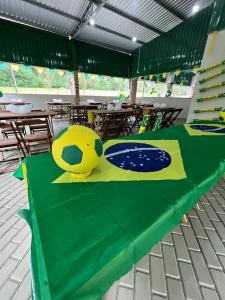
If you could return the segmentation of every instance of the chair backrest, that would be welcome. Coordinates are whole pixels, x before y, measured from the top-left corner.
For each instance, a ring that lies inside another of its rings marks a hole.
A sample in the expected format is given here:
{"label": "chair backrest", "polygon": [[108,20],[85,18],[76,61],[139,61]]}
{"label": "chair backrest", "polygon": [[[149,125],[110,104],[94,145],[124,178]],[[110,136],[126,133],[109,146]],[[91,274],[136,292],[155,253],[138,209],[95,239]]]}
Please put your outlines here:
{"label": "chair backrest", "polygon": [[[46,131],[47,135],[46,137],[49,143],[49,145],[51,145],[52,135],[47,118],[42,118],[44,119],[25,119],[17,121],[11,122],[10,124],[12,128],[16,138],[21,147],[24,147],[26,150],[28,154],[29,152],[29,150],[25,140],[25,135],[23,130],[21,129],[25,126],[38,125],[45,125],[46,127]],[[35,133],[33,136],[35,137]]]}
{"label": "chair backrest", "polygon": [[127,131],[127,135],[128,133],[128,129],[126,126],[126,124],[130,115],[130,113],[129,112],[125,112],[121,113],[119,112],[117,113],[114,112],[107,114],[104,118],[102,125],[102,132],[103,130],[102,138],[103,140],[111,138],[116,138],[120,136],[120,135],[123,131]]}

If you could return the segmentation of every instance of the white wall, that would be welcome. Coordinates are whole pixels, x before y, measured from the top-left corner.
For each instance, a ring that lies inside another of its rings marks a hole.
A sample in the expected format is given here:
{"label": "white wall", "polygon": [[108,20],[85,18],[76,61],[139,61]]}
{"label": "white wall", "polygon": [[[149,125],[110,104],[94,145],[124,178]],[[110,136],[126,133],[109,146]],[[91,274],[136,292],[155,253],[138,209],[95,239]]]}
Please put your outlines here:
{"label": "white wall", "polygon": [[[12,99],[22,99],[32,103],[34,109],[46,109],[46,102],[51,101],[55,98],[57,99],[61,99],[64,101],[68,101],[75,104],[75,95],[52,95],[30,94],[4,94],[0,101],[9,101]],[[184,108],[179,118],[187,118],[191,100],[190,98],[176,98],[170,97],[166,98],[162,97],[146,97],[144,98],[137,98],[137,103],[147,104],[162,103],[166,103],[168,108],[169,107]],[[102,103],[106,103],[110,102],[115,99],[115,97],[91,96],[81,96],[81,102],[86,102],[87,99],[94,99],[94,100]]]}
{"label": "white wall", "polygon": [[[225,74],[219,76],[207,82],[200,85],[198,82],[199,80],[209,76],[224,69],[225,69],[225,65],[218,67],[199,75],[195,89],[193,99],[191,103],[190,110],[188,116],[188,123],[194,119],[192,118],[204,119],[219,118],[219,112],[203,113],[194,113],[194,109],[204,109],[208,108],[223,107],[225,110],[225,98],[209,100],[201,102],[197,102],[196,99],[199,98],[225,92],[225,86],[217,88],[215,88],[205,92],[199,92],[199,87],[207,87],[220,82],[225,81]],[[209,50],[212,45],[212,39],[213,35],[211,33],[208,37],[204,54],[202,62],[201,69],[202,69],[217,63],[225,59],[225,30],[218,32],[214,44],[211,54]]]}

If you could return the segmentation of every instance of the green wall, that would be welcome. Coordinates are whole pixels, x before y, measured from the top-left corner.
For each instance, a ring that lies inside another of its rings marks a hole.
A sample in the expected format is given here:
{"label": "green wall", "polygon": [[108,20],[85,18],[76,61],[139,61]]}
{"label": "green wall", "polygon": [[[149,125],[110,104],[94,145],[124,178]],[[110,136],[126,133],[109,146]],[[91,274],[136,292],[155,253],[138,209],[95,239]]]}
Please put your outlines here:
{"label": "green wall", "polygon": [[76,40],[77,58],[77,63],[78,61],[77,69],[82,72],[110,75],[111,76],[128,77],[129,73],[129,69],[130,61],[131,56],[115,51],[97,46],[82,42]]}
{"label": "green wall", "polygon": [[114,76],[128,77],[130,60],[130,56],[126,54],[90,44],[68,39],[68,38],[52,33],[1,19],[0,20],[0,38],[1,42],[0,51],[0,61],[21,63],[31,65],[70,70],[78,70],[85,72],[107,75]]}
{"label": "green wall", "polygon": [[217,31],[225,29],[225,0],[215,0],[214,7],[214,8],[210,25],[210,32]]}
{"label": "green wall", "polygon": [[171,71],[178,69],[190,69],[197,65],[200,65],[204,51],[207,38],[212,11],[213,7],[211,6],[203,10],[196,15],[188,19],[171,30],[150,42],[139,50],[136,51],[132,57],[131,70],[131,75],[132,77],[159,73]]}

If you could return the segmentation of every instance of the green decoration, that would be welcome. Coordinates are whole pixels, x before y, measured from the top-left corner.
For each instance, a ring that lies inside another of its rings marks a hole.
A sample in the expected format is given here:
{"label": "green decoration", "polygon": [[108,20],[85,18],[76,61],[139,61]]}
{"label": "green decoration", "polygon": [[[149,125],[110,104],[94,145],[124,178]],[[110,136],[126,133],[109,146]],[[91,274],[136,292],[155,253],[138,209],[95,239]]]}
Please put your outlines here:
{"label": "green decoration", "polygon": [[124,92],[120,92],[119,97],[118,95],[118,99],[121,101],[124,101],[126,97],[125,98],[125,93]]}
{"label": "green decoration", "polygon": [[221,93],[217,94],[210,96],[199,98],[195,101],[200,102],[201,102],[209,100],[216,99],[220,98],[225,97],[225,93]]}
{"label": "green decoration", "polygon": [[223,74],[225,74],[225,69],[221,70],[221,71],[211,75],[207,77],[200,80],[199,81],[200,84],[204,83],[210,80],[219,76]]}
{"label": "green decoration", "polygon": [[49,67],[48,72],[49,74],[53,74],[57,71],[54,69],[50,69]]}
{"label": "green decoration", "polygon": [[29,72],[32,71],[32,67],[28,65],[25,65],[24,67],[25,71]]}
{"label": "green decoration", "polygon": [[162,120],[162,116],[159,117],[158,116],[153,126],[152,131],[158,131],[161,127]]}
{"label": "green decoration", "polygon": [[217,83],[208,87],[201,88],[200,87],[199,92],[203,92],[216,88],[220,87],[225,86],[225,81],[222,82],[218,83]]}
{"label": "green decoration", "polygon": [[0,93],[0,97],[3,97],[3,94],[1,90]]}
{"label": "green decoration", "polygon": [[70,77],[73,77],[73,72],[71,71],[67,71],[66,75]]}
{"label": "green decoration", "polygon": [[6,69],[7,66],[6,63],[0,63],[0,70],[2,70]]}
{"label": "green decoration", "polygon": [[218,112],[222,111],[222,107],[216,107],[218,108],[214,108],[200,109],[194,110],[194,113],[198,113],[213,112]]}
{"label": "green decoration", "polygon": [[221,61],[220,62],[210,66],[201,70],[200,69],[200,74],[204,73],[210,70],[220,66],[225,65],[225,60]]}

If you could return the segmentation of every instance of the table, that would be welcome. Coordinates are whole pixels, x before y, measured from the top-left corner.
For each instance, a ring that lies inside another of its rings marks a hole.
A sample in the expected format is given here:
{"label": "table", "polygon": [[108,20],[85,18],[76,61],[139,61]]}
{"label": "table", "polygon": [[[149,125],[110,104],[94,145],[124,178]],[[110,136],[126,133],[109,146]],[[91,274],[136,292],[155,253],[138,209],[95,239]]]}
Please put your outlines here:
{"label": "table", "polygon": [[32,118],[48,118],[49,125],[52,132],[52,133],[54,132],[53,129],[52,117],[56,115],[56,113],[51,111],[32,111],[28,113],[23,114],[19,114],[13,113],[9,111],[0,111],[0,121],[7,120],[14,120]]}
{"label": "table", "polygon": [[57,116],[61,118],[62,118],[64,114],[65,116],[67,113],[67,108],[71,103],[66,101],[64,102],[55,102],[51,101],[53,102],[46,102],[47,106],[47,110],[56,112],[55,117]]}
{"label": "table", "polygon": [[[119,178],[112,181],[92,182],[81,182],[52,184],[54,180],[63,174],[62,170],[56,166],[50,153],[28,157],[26,161],[27,177],[30,210],[23,211],[23,215],[30,224],[32,232],[32,268],[36,294],[38,299],[46,300],[55,299],[98,300],[114,282],[131,269],[132,265],[137,262],[149,252],[151,248],[178,224],[182,216],[190,209],[195,206],[199,198],[215,184],[225,172],[225,135],[203,136],[190,136],[183,125],[154,132],[125,137],[127,142],[134,139],[142,143],[146,142],[155,141],[167,144],[173,141],[178,141],[186,177],[178,180],[168,179],[160,180],[123,180]],[[17,173],[17,177],[21,177],[20,169]]]}

